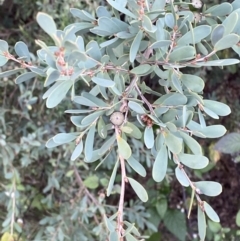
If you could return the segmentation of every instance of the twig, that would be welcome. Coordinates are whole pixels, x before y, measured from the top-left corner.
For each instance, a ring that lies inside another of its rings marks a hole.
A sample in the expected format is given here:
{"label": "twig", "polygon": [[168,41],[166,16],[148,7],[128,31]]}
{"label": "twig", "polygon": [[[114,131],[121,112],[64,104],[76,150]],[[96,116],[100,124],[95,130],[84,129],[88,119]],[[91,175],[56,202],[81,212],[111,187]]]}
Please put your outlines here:
{"label": "twig", "polygon": [[96,206],[100,206],[98,202],[92,195],[85,186],[82,180],[82,178],[81,178],[75,165],[73,166],[76,179],[78,183],[81,188],[84,188],[84,190],[87,195],[92,201]]}
{"label": "twig", "polygon": [[136,75],[135,75],[128,87],[125,89],[126,96],[128,96],[130,92],[131,92],[138,80],[138,76]]}
{"label": "twig", "polygon": [[177,27],[174,27],[173,30],[173,34],[171,40],[172,41],[170,47],[170,48],[166,57],[166,62],[170,61],[169,60],[169,57],[172,51],[176,44],[175,41],[177,32],[177,28],[176,30]]}
{"label": "twig", "polygon": [[[120,155],[119,155],[121,170],[121,188],[119,204],[118,211],[117,225],[118,235],[121,241],[123,241],[123,237],[122,236],[124,232],[123,227],[123,216],[124,216],[123,212],[124,206],[125,188],[125,183],[127,180],[125,164],[125,162],[124,158]],[[116,137],[117,139],[119,136],[119,129],[116,125],[115,127]]]}
{"label": "twig", "polygon": [[134,86],[141,98],[148,107],[151,113],[154,114],[155,113],[153,108],[152,107],[152,106],[144,96],[136,83],[135,84]]}
{"label": "twig", "polygon": [[193,183],[190,179],[185,171],[183,166],[180,162],[177,156],[175,155],[174,154],[174,159],[177,163],[179,168],[184,175],[188,181],[191,187],[194,192],[197,199],[199,203],[202,203],[202,201],[199,195],[197,194],[199,194],[197,189]]}

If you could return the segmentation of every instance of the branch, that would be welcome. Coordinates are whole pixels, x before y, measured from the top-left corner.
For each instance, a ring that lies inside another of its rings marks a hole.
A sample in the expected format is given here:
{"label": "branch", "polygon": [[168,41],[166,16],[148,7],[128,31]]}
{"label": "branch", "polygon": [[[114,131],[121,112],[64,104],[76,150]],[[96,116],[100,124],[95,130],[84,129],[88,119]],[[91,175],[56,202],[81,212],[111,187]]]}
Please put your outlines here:
{"label": "branch", "polygon": [[[123,239],[122,235],[124,234],[123,225],[123,218],[124,214],[123,213],[124,205],[125,187],[125,182],[127,182],[127,179],[125,166],[125,162],[124,158],[120,155],[119,155],[121,170],[121,188],[119,204],[118,210],[117,227],[118,235],[120,239],[120,240],[124,240]],[[119,129],[116,125],[115,127],[116,139],[119,135]]]}
{"label": "branch", "polygon": [[166,62],[170,61],[169,60],[169,57],[172,51],[176,44],[175,42],[177,31],[177,27],[176,25],[173,29],[173,34],[171,40],[172,42],[170,46],[170,49],[166,57]]}
{"label": "branch", "polygon": [[134,86],[141,98],[148,107],[151,113],[154,114],[155,113],[153,108],[152,107],[152,106],[149,102],[144,96],[136,83],[135,84]]}
{"label": "branch", "polygon": [[194,192],[196,197],[199,204],[203,203],[202,202],[201,198],[200,198],[198,190],[190,179],[185,171],[183,166],[180,162],[177,156],[175,155],[174,154],[174,159],[177,163],[179,168],[184,175],[188,181],[191,187]]}
{"label": "branch", "polygon": [[84,188],[84,190],[87,195],[93,202],[95,204],[98,206],[100,206],[98,202],[92,195],[85,186],[81,178],[75,165],[73,166],[76,179],[78,183],[81,188]]}

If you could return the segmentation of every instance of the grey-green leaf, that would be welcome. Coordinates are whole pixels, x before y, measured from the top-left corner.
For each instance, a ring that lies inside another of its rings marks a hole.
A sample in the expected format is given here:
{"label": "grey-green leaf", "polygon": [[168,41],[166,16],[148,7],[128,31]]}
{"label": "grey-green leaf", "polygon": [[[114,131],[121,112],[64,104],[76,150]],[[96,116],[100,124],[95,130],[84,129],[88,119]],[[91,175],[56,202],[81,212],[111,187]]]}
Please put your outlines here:
{"label": "grey-green leaf", "polygon": [[0,40],[0,51],[4,52],[8,52],[9,45],[8,44],[5,40]]}
{"label": "grey-green leaf", "polygon": [[216,222],[220,222],[219,216],[217,214],[211,206],[205,201],[204,202],[204,209],[207,215],[212,221]]}
{"label": "grey-green leaf", "polygon": [[128,105],[133,111],[134,111],[139,114],[146,114],[146,112],[142,106],[136,102],[130,101],[129,100]]}
{"label": "grey-green leaf", "polygon": [[98,133],[101,138],[105,139],[107,136],[107,129],[104,121],[102,117],[100,117],[98,121]]}
{"label": "grey-green leaf", "polygon": [[240,226],[240,210],[239,210],[236,216],[236,223],[239,228]]}
{"label": "grey-green leaf", "polygon": [[111,80],[107,79],[105,79],[97,77],[93,77],[92,80],[93,82],[101,86],[106,87],[113,87],[115,84],[115,82]]}
{"label": "grey-green leaf", "polygon": [[71,156],[71,161],[75,161],[81,154],[83,149],[83,142],[81,139],[80,141],[76,147],[75,148]]}
{"label": "grey-green leaf", "polygon": [[70,88],[72,87],[73,83],[71,80],[66,80],[64,81],[58,85],[56,87],[49,95],[46,102],[46,106],[49,108],[52,108],[58,105],[65,97]]}
{"label": "grey-green leaf", "polygon": [[178,155],[180,161],[185,165],[193,169],[201,169],[207,166],[209,162],[208,158],[204,157],[206,156],[199,155],[195,155],[182,153]]}
{"label": "grey-green leaf", "polygon": [[117,139],[119,154],[125,159],[131,158],[129,157],[133,154],[132,153],[131,149],[129,145],[124,139],[119,136],[118,135]]}
{"label": "grey-green leaf", "polygon": [[127,15],[128,16],[134,19],[138,17],[134,15],[134,14],[124,7],[124,5],[119,1],[107,0],[107,1],[112,7],[116,9],[120,12]]}
{"label": "grey-green leaf", "polygon": [[224,126],[220,125],[211,125],[213,126],[208,126],[200,130],[201,133],[208,138],[218,138],[222,136],[226,133],[226,128]]}
{"label": "grey-green leaf", "polygon": [[27,46],[24,42],[20,41],[16,43],[14,47],[16,54],[20,57],[25,57],[27,62],[31,61],[30,60],[30,54]]}
{"label": "grey-green leaf", "polygon": [[144,133],[144,142],[147,148],[150,149],[154,146],[154,135],[153,128],[151,127],[146,127]]}
{"label": "grey-green leaf", "polygon": [[193,153],[193,154],[198,155],[202,155],[202,149],[198,142],[193,138],[189,135],[183,132],[179,132],[179,133],[181,136],[184,142],[190,149]]}
{"label": "grey-green leaf", "polygon": [[164,178],[166,176],[168,164],[168,156],[167,149],[165,145],[162,145],[156,157],[155,161],[153,165],[152,172],[153,179],[157,182],[161,182]]}
{"label": "grey-green leaf", "polygon": [[202,194],[203,194],[207,196],[215,196],[219,195],[222,191],[222,187],[221,184],[218,183],[213,181],[199,181],[194,183],[197,189],[199,189],[201,195]]}
{"label": "grey-green leaf", "polygon": [[113,135],[113,136],[106,140],[106,141],[99,150],[99,155],[101,156],[105,154],[109,149],[110,151],[110,149],[113,145],[114,144],[116,139],[115,135]]}
{"label": "grey-green leaf", "polygon": [[94,137],[95,133],[95,127],[97,126],[93,125],[92,125],[88,132],[85,142],[85,148],[84,152],[85,154],[85,158],[87,162],[91,161],[93,152]]}
{"label": "grey-green leaf", "polygon": [[233,8],[231,4],[226,2],[215,6],[213,6],[205,11],[205,13],[207,13],[211,15],[211,16],[215,16],[219,17],[221,16],[225,16],[231,13],[231,12]]}
{"label": "grey-green leaf", "polygon": [[58,134],[53,137],[53,141],[58,144],[63,144],[68,143],[76,139],[77,137],[78,136],[70,133],[60,133]]}
{"label": "grey-green leaf", "polygon": [[123,126],[125,126],[131,129],[132,131],[129,133],[127,134],[137,139],[141,139],[142,135],[142,133],[138,127],[132,123],[128,122]]}
{"label": "grey-green leaf", "polygon": [[23,70],[23,68],[20,68],[16,69],[10,70],[3,72],[0,73],[0,78],[7,77],[17,73],[22,70]]}
{"label": "grey-green leaf", "polygon": [[225,49],[232,47],[239,42],[239,36],[236,34],[230,34],[225,36],[217,42],[214,46],[214,50],[217,51]]}
{"label": "grey-green leaf", "polygon": [[170,132],[166,132],[164,136],[165,136],[165,143],[169,149],[172,153],[177,154],[181,152],[182,148],[182,139],[174,135]]}
{"label": "grey-green leaf", "polygon": [[154,49],[163,48],[161,47],[166,47],[170,46],[171,42],[170,40],[161,40],[159,41],[158,41],[152,44],[149,48]]}
{"label": "grey-green leaf", "polygon": [[202,91],[204,87],[204,85],[205,85],[203,80],[199,77],[195,75],[186,74],[182,74],[181,76],[181,80],[184,85],[190,90],[194,92],[197,92],[198,93]]}
{"label": "grey-green leaf", "polygon": [[178,166],[175,168],[175,174],[177,179],[180,183],[182,186],[188,187],[190,185],[189,182],[189,181],[186,176]]}
{"label": "grey-green leaf", "polygon": [[201,241],[204,241],[205,240],[206,232],[206,227],[207,229],[206,222],[205,214],[202,210],[198,204],[198,231]]}
{"label": "grey-green leaf", "polygon": [[149,17],[145,15],[143,15],[142,20],[142,25],[145,30],[149,32],[153,32],[153,26],[151,21]]}
{"label": "grey-green leaf", "polygon": [[225,28],[223,25],[217,25],[213,30],[211,36],[211,41],[213,46],[224,36]]}
{"label": "grey-green leaf", "polygon": [[95,103],[86,98],[82,96],[76,96],[76,98],[75,96],[73,100],[76,104],[77,103],[81,105],[92,107],[94,107],[98,106],[97,103]]}
{"label": "grey-green leaf", "polygon": [[57,30],[56,25],[52,17],[49,15],[45,13],[41,12],[40,11],[37,15],[36,19],[41,28],[49,35],[51,36],[55,34]]}
{"label": "grey-green leaf", "polygon": [[225,104],[217,101],[211,100],[204,100],[204,106],[206,107],[215,113],[220,116],[225,116],[230,114],[231,113],[231,109]]}
{"label": "grey-green leaf", "polygon": [[112,172],[111,177],[109,181],[108,187],[107,190],[107,196],[111,196],[109,195],[111,194],[114,183],[116,176],[118,166],[119,162],[120,161],[116,161],[115,165]]}
{"label": "grey-green leaf", "polygon": [[240,61],[237,59],[217,59],[219,60],[214,60],[203,62],[199,62],[195,63],[195,65],[200,66],[225,66],[232,65],[240,63]]}
{"label": "grey-green leaf", "polygon": [[[195,27],[192,32],[190,31],[188,32],[184,35],[178,40],[178,45],[182,45],[195,44],[201,42],[201,40],[207,37],[211,32],[211,27],[207,25],[202,25]],[[194,39],[191,37],[194,36]]]}
{"label": "grey-green leaf", "polygon": [[179,76],[175,73],[173,72],[171,76],[171,80],[173,85],[175,88],[179,93],[183,94],[183,92],[181,82]]}
{"label": "grey-green leaf", "polygon": [[104,115],[102,114],[106,111],[103,110],[99,110],[101,111],[96,111],[83,118],[81,122],[82,125],[88,125],[92,124],[92,122],[96,120],[99,116]]}
{"label": "grey-green leaf", "polygon": [[195,58],[196,52],[194,47],[190,46],[180,46],[182,47],[175,48],[171,54],[169,56],[169,60],[172,62],[177,62],[190,60]]}
{"label": "grey-green leaf", "polygon": [[118,240],[118,235],[117,231],[112,231],[114,232],[110,232],[109,237],[109,241],[118,241],[119,239]]}
{"label": "grey-green leaf", "polygon": [[151,66],[148,64],[144,64],[140,65],[134,68],[130,71],[132,74],[141,75],[146,75],[151,70]]}
{"label": "grey-green leaf", "polygon": [[140,198],[141,201],[146,202],[148,201],[148,195],[146,191],[142,185],[140,183],[133,179],[128,177],[128,180],[130,184],[139,198]]}
{"label": "grey-green leaf", "polygon": [[131,157],[127,159],[128,164],[132,167],[132,169],[140,175],[144,177],[146,176],[146,171],[142,164],[138,161],[132,156]]}
{"label": "grey-green leaf", "polygon": [[37,76],[37,74],[32,72],[26,72],[28,73],[24,73],[18,76],[15,81],[16,84],[19,84],[31,79]]}
{"label": "grey-green leaf", "polygon": [[178,93],[168,93],[170,94],[166,94],[161,97],[154,102],[154,104],[158,104],[166,106],[172,106],[185,105],[187,102],[187,97],[185,95]]}
{"label": "grey-green leaf", "polygon": [[137,53],[139,49],[143,34],[144,33],[140,30],[135,37],[132,43],[130,50],[129,58],[130,62],[132,62],[133,63],[136,58],[137,54]]}

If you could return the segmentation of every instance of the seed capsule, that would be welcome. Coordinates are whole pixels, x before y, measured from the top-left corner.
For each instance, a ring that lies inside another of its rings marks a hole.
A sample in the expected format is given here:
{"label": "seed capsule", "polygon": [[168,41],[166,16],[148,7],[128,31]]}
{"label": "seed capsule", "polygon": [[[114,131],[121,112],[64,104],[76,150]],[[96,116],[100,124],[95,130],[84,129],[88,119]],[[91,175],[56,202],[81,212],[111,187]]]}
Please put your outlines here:
{"label": "seed capsule", "polygon": [[115,112],[111,115],[110,120],[111,121],[113,125],[120,126],[124,121],[124,116],[122,112]]}

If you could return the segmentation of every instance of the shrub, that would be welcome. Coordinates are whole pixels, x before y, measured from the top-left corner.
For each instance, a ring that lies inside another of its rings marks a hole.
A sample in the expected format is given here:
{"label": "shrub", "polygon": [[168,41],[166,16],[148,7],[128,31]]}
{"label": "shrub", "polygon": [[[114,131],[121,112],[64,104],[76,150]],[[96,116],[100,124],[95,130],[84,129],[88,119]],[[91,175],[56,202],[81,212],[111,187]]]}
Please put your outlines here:
{"label": "shrub", "polygon": [[[190,187],[192,191],[189,208],[189,216],[195,199],[197,203],[198,232],[201,240],[205,240],[206,230],[206,215],[214,222],[220,222],[218,215],[204,199],[203,195],[212,197],[221,194],[222,188],[219,183],[212,181],[193,181],[188,168],[198,170],[206,167],[209,163],[208,158],[203,155],[201,146],[195,138],[218,138],[225,134],[226,130],[222,125],[206,125],[206,115],[215,119],[230,114],[230,109],[226,104],[203,98],[204,82],[198,75],[199,68],[213,66],[222,67],[239,63],[238,59],[218,59],[217,52],[230,48],[239,54],[240,14],[240,4],[236,1],[207,8],[199,0],[187,1],[120,1],[107,0],[111,10],[101,6],[97,8],[95,16],[83,10],[72,8],[69,12],[80,21],[69,25],[63,30],[58,30],[52,17],[40,11],[37,16],[37,21],[40,26],[52,39],[54,43],[51,47],[40,40],[35,41],[40,48],[35,59],[24,42],[17,42],[14,47],[17,57],[10,53],[8,43],[0,39],[0,66],[12,61],[19,63],[19,68],[0,73],[1,78],[18,74],[15,84],[28,84],[38,76],[45,79],[44,86],[48,88],[43,96],[49,109],[61,106],[64,100],[71,100],[75,108],[64,111],[71,115],[70,120],[77,129],[69,132],[62,131],[47,141],[46,146],[56,151],[55,159],[50,160],[53,168],[49,170],[48,182],[42,191],[49,194],[44,197],[39,193],[46,215],[39,223],[45,227],[34,230],[35,240],[45,239],[50,240],[95,240],[126,240],[131,241],[145,239],[136,228],[147,229],[144,234],[151,234],[149,230],[157,231],[156,225],[149,221],[141,202],[150,201],[146,190],[140,178],[133,174],[133,170],[142,177],[147,176],[147,170],[151,170],[153,180],[158,183],[169,177],[168,166],[174,167],[176,178],[183,187]],[[15,147],[6,145],[3,134],[1,140],[3,175],[12,184],[5,187],[5,194],[10,197],[7,206],[8,214],[3,224],[4,232],[9,231],[13,235],[14,231],[21,233],[22,228],[16,217],[20,218],[18,205],[23,206],[20,200],[22,187],[20,171],[14,167],[11,152]],[[185,240],[186,232],[185,220],[181,212],[166,211],[167,201],[159,197],[155,203],[159,218],[163,220],[166,227],[180,240]],[[124,206],[125,192],[130,185],[141,201],[130,204],[131,211]],[[106,189],[106,197],[120,192],[119,207],[111,206],[112,201],[105,197],[105,191],[99,190],[99,196],[93,194],[88,190],[100,188]],[[57,147],[69,143],[63,157],[57,157]],[[183,73],[183,68],[198,68],[195,75]],[[101,171],[101,166],[112,171],[109,180]],[[28,137],[28,144],[40,146],[33,135]],[[86,44],[83,37],[87,34],[91,34],[91,40]],[[114,185],[118,171],[120,174],[120,185]],[[86,171],[89,165],[98,171]],[[63,197],[71,197],[65,204]],[[59,208],[58,213],[53,211],[53,207]],[[44,149],[46,158],[49,151]],[[72,186],[69,180],[76,181]],[[29,105],[36,100],[32,98]],[[47,215],[49,209],[52,215]],[[177,227],[184,227],[181,231]],[[28,239],[33,237],[25,235]],[[55,122],[50,127],[54,128]]]}

